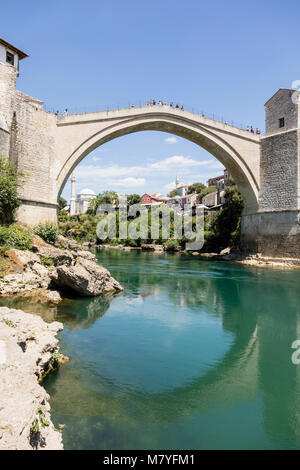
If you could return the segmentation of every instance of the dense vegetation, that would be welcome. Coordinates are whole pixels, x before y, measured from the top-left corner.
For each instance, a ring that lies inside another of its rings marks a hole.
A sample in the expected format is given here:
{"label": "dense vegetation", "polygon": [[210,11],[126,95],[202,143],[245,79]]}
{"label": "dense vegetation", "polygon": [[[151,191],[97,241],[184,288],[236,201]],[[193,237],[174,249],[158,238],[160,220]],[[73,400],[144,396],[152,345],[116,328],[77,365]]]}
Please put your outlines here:
{"label": "dense vegetation", "polygon": [[46,241],[47,243],[54,244],[57,238],[58,230],[57,231],[57,226],[52,223],[53,222],[47,222],[47,221],[37,225],[34,229],[34,233],[36,234]]}
{"label": "dense vegetation", "polygon": [[31,248],[32,242],[32,233],[30,229],[24,226],[15,223],[9,226],[5,226],[1,225],[0,228],[0,244],[2,253],[11,248],[15,248],[23,250]]}
{"label": "dense vegetation", "polygon": [[213,251],[217,252],[229,246],[238,248],[240,241],[240,222],[243,205],[242,197],[238,190],[236,185],[231,185],[226,188],[225,193],[225,197],[226,201],[222,208],[213,216],[205,219],[205,245],[204,247],[206,251]]}
{"label": "dense vegetation", "polygon": [[[60,197],[59,231],[62,235],[73,238],[80,242],[86,241],[90,242],[107,243],[114,245],[121,244],[135,247],[145,243],[164,244],[167,250],[173,251],[180,247],[184,249],[185,244],[187,240],[184,236],[177,240],[174,236],[174,213],[170,213],[170,234],[163,232],[161,214],[158,219],[158,231],[154,236],[151,232],[151,213],[135,214],[128,218],[127,223],[128,237],[124,239],[119,239],[119,225],[118,194],[112,191],[105,191],[97,196],[92,202],[86,214],[70,216],[64,209],[68,201]],[[13,223],[14,215],[20,203],[18,196],[18,189],[23,176],[19,174],[13,164],[5,158],[0,158],[0,244],[4,253],[8,248],[31,249],[33,232],[49,243],[53,243],[57,240],[58,229],[53,223],[45,222],[40,224],[32,230],[19,224]],[[220,210],[213,215],[209,214],[205,216],[205,240],[204,251],[219,251],[228,246],[239,247],[240,227],[240,220],[243,202],[237,188],[234,184],[226,188],[225,195],[226,202]],[[116,227],[116,233],[113,238],[102,241],[97,239],[96,229],[98,224],[105,216],[96,214],[100,204],[111,204],[117,210]],[[201,199],[204,195],[217,188],[212,187],[208,188],[201,183],[195,183],[189,187],[189,194],[196,192]],[[140,195],[130,193],[127,197],[127,208],[140,202]],[[146,221],[146,233],[139,232],[137,215]],[[131,230],[135,230],[140,235],[137,239],[133,239]],[[195,217],[192,217],[192,229],[195,230]],[[161,208],[156,208],[159,213]]]}
{"label": "dense vegetation", "polygon": [[[95,215],[96,211],[100,204],[105,204],[109,203],[116,207],[118,202],[115,192],[108,191],[98,196],[89,209],[88,213],[69,217],[65,211],[60,212],[59,232],[65,236],[72,237],[80,242],[87,241],[101,243],[106,243],[112,245],[121,245],[136,247],[142,244],[164,244],[167,250],[172,251],[177,250],[179,246],[184,249],[186,241],[185,236],[178,240],[174,238],[174,213],[170,213],[170,237],[166,238],[162,230],[162,221],[160,217],[159,222],[159,230],[158,237],[152,238],[150,229],[151,223],[151,213],[141,216],[147,218],[146,225],[148,229],[147,233],[141,233],[141,235],[137,240],[133,239],[129,236],[125,239],[119,239],[119,212],[117,208],[116,225],[116,236],[105,241],[97,240],[96,228],[98,223],[105,217],[100,215]],[[218,252],[222,249],[228,246],[235,247],[239,247],[240,227],[240,219],[243,206],[242,198],[235,184],[226,188],[225,194],[226,202],[220,210],[213,215],[209,214],[205,216],[204,224],[205,230],[205,244],[202,251],[213,251]],[[197,187],[192,188],[191,192],[197,191],[204,192],[208,188],[200,183],[196,183]],[[128,202],[134,204],[140,200],[138,195],[128,195]],[[137,221],[136,217],[129,217],[127,221],[127,230],[132,221]],[[192,227],[195,231],[195,217],[192,217]]]}
{"label": "dense vegetation", "polygon": [[20,206],[20,201],[18,197],[18,189],[22,182],[22,175],[18,172],[16,168],[10,161],[10,160],[2,156],[0,159],[0,224],[8,224],[13,221],[16,210]]}
{"label": "dense vegetation", "polygon": [[64,236],[73,238],[77,241],[82,242],[95,242],[97,237],[96,232],[97,223],[101,220],[101,216],[97,216],[92,213],[88,213],[84,214],[69,216],[65,211],[61,211],[59,217],[59,233]]}
{"label": "dense vegetation", "polygon": [[213,193],[211,192],[216,192],[217,190],[216,186],[207,186],[202,183],[198,182],[191,184],[190,187],[188,189],[187,194],[192,194],[197,193],[199,198],[200,202],[202,202],[202,198],[208,194]]}

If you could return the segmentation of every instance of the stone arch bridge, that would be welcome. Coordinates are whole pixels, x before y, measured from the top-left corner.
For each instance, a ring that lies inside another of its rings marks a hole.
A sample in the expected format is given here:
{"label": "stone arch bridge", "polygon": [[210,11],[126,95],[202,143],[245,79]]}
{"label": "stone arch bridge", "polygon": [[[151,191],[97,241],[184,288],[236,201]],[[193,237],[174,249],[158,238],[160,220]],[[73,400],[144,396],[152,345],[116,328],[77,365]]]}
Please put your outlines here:
{"label": "stone arch bridge", "polygon": [[16,90],[17,69],[9,65],[0,63],[0,156],[8,155],[11,159],[26,176],[24,184],[20,190],[21,206],[18,212],[18,219],[22,222],[33,225],[43,220],[57,221],[58,198],[68,177],[79,162],[94,149],[111,140],[127,134],[147,130],[157,130],[181,136],[201,146],[217,158],[231,173],[243,196],[245,205],[242,221],[242,247],[274,256],[300,256],[300,250],[298,221],[300,198],[299,169],[299,107],[292,90],[280,89],[266,104],[266,136],[255,135],[239,128],[196,114],[164,105],[159,105],[63,116],[56,116],[43,110],[43,102]]}
{"label": "stone arch bridge", "polygon": [[187,111],[180,110],[173,107],[155,105],[135,108],[130,108],[111,111],[63,116],[57,117],[56,130],[56,156],[58,165],[55,183],[57,194],[59,194],[71,172],[83,158],[96,148],[104,143],[124,135],[140,131],[151,130],[162,131],[180,136],[193,142],[204,148],[217,158],[224,166],[230,170],[242,193],[248,210],[256,211],[258,204],[259,178],[260,136],[248,132]]}

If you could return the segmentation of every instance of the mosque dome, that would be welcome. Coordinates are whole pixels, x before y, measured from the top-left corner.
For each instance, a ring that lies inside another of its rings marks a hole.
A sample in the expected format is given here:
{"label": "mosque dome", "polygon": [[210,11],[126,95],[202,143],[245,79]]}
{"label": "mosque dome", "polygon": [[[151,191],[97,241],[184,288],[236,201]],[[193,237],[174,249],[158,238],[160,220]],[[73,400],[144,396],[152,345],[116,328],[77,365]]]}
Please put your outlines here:
{"label": "mosque dome", "polygon": [[79,195],[87,195],[96,196],[96,195],[93,190],[89,189],[90,188],[86,188],[82,190],[79,193]]}

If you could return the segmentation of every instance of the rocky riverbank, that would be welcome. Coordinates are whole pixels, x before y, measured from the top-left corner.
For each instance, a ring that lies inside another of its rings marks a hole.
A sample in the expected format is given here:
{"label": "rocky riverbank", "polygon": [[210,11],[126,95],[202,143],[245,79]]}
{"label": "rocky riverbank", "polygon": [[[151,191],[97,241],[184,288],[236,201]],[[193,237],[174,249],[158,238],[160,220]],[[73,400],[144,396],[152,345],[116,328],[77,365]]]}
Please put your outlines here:
{"label": "rocky riverbank", "polygon": [[32,245],[32,250],[23,250],[11,249],[6,252],[6,256],[10,263],[11,272],[0,278],[0,296],[30,296],[43,301],[56,304],[60,302],[64,293],[67,292],[83,296],[95,296],[111,292],[123,290],[122,286],[112,277],[107,269],[97,263],[95,255],[88,251],[83,249],[82,245],[59,235],[56,246],[45,243],[40,237],[35,236]]}
{"label": "rocky riverbank", "polygon": [[59,354],[58,341],[55,334],[64,328],[61,323],[55,322],[49,324],[44,322],[40,317],[18,310],[0,307],[0,449],[4,450],[63,449],[61,433],[55,429],[50,417],[49,396],[39,382],[51,370],[68,359]]}
{"label": "rocky riverbank", "polygon": [[[179,255],[188,255],[197,257],[201,260],[206,260],[228,262],[252,266],[256,267],[283,268],[291,269],[292,268],[300,268],[300,258],[268,257],[258,253],[244,253],[228,248],[226,248],[219,253],[211,252],[206,253],[197,251],[192,252],[179,249],[173,251]],[[120,245],[111,246],[111,245],[102,244],[97,246],[97,249],[117,249],[126,251],[135,250],[140,250],[150,252],[157,254],[162,253],[167,251],[163,245],[147,244],[137,247],[131,247]]]}

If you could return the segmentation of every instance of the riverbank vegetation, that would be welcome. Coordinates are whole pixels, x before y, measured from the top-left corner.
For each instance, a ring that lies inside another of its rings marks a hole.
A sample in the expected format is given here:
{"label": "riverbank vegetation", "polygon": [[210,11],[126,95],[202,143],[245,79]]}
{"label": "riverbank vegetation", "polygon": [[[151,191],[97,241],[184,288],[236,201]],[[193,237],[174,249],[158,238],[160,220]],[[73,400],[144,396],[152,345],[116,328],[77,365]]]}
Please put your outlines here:
{"label": "riverbank vegetation", "polygon": [[[137,239],[134,239],[129,236],[125,239],[119,239],[119,212],[117,207],[118,201],[117,194],[112,191],[106,191],[98,196],[92,202],[87,213],[70,216],[64,211],[60,211],[59,224],[59,233],[65,236],[73,238],[79,242],[104,243],[112,246],[121,245],[132,247],[139,247],[144,244],[157,244],[164,245],[167,251],[175,251],[179,249],[184,249],[187,240],[184,236],[179,239],[174,239],[174,212],[170,212],[170,236],[165,239],[162,228],[162,218],[159,219],[159,236],[153,239],[151,235],[151,214],[147,213],[148,232]],[[212,251],[217,252],[229,246],[235,248],[239,248],[240,228],[240,219],[243,206],[242,198],[235,183],[225,189],[225,203],[220,210],[212,214],[208,212],[204,218],[205,243],[201,251]],[[102,220],[104,216],[96,215],[97,209],[102,204],[110,204],[116,207],[116,236],[103,241],[97,239],[96,228],[98,223]],[[195,183],[189,192],[198,192],[200,199],[212,190],[201,183]],[[128,201],[128,206],[140,202],[140,197],[135,194],[131,195],[127,195]],[[195,230],[196,224],[195,216],[193,216],[191,221],[193,230]],[[136,220],[136,217],[128,217],[127,223],[128,227],[132,221]],[[159,207],[155,210],[160,211]]]}
{"label": "riverbank vegetation", "polygon": [[[14,220],[16,211],[20,204],[18,196],[18,190],[22,183],[24,176],[20,174],[12,163],[7,158],[0,158],[0,243],[2,257],[9,248],[15,248],[24,250],[31,249],[33,234],[38,235],[48,243],[54,244],[59,234],[72,238],[78,242],[101,243],[107,243],[113,246],[120,245],[132,247],[138,247],[144,244],[156,244],[163,245],[167,251],[173,251],[184,248],[187,240],[185,236],[175,240],[174,233],[174,212],[170,212],[170,234],[164,234],[161,215],[159,219],[158,234],[153,238],[151,231],[151,212],[141,216],[146,220],[147,231],[135,240],[130,234],[130,225],[134,220],[137,224],[137,216],[128,217],[127,224],[129,236],[125,239],[119,239],[119,224],[118,197],[117,193],[113,191],[106,191],[101,193],[92,201],[86,214],[69,216],[65,208],[67,201],[60,199],[59,224],[58,229],[52,222],[45,222],[32,229],[17,223]],[[227,246],[238,248],[240,235],[240,219],[243,206],[242,198],[236,186],[233,184],[225,189],[225,203],[220,210],[212,214],[207,212],[204,218],[205,243],[201,251],[218,252]],[[98,207],[104,204],[110,204],[116,208],[117,215],[116,220],[116,233],[112,238],[102,241],[97,238],[97,224],[103,219],[104,215],[97,215]],[[201,183],[194,183],[188,190],[189,194],[197,192],[200,200],[207,194],[216,188],[214,187],[209,188]],[[139,194],[128,194],[127,199],[127,209],[141,201]],[[195,216],[191,216],[192,229],[194,232],[196,225]],[[155,210],[160,211],[161,207]]]}

